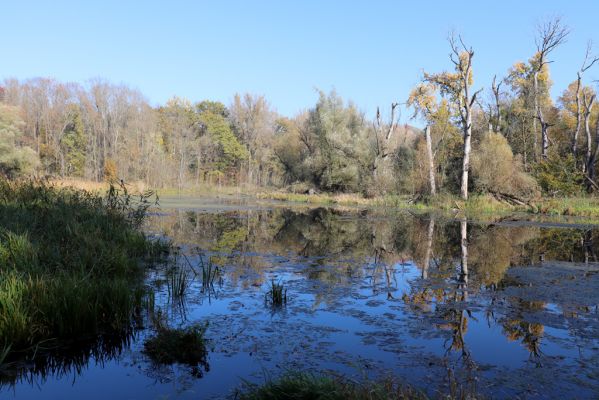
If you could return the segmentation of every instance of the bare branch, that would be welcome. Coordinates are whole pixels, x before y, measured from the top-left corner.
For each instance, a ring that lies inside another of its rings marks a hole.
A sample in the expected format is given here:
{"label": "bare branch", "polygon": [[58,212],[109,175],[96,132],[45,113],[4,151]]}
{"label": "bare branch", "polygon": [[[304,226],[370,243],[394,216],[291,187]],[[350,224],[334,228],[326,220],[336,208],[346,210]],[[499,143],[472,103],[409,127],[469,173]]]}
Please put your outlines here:
{"label": "bare branch", "polygon": [[535,40],[537,50],[539,58],[539,64],[537,68],[540,71],[544,65],[551,62],[547,60],[547,56],[557,47],[565,42],[569,33],[569,29],[562,24],[561,18],[557,17],[544,23],[537,28],[537,36]]}
{"label": "bare branch", "polygon": [[471,99],[470,103],[470,107],[472,107],[475,102],[476,102],[477,96],[483,89],[482,87],[481,89],[480,89],[474,93]]}
{"label": "bare branch", "polygon": [[593,44],[592,41],[589,40],[585,54],[584,60],[579,73],[581,74],[585,72],[589,69],[598,61],[599,61],[599,56],[591,56]]}

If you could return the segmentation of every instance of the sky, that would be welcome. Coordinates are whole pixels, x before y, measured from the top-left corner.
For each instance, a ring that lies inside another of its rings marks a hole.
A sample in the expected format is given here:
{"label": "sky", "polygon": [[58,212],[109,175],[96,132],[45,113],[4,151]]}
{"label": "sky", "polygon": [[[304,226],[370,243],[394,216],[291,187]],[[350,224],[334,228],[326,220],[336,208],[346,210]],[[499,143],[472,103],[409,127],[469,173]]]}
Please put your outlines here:
{"label": "sky", "polygon": [[[59,1],[0,0],[0,79],[46,77],[83,83],[92,78],[104,78],[114,83],[123,83],[140,90],[152,105],[158,105],[175,95],[194,101],[209,99],[229,104],[235,93],[250,93],[264,96],[280,114],[291,116],[316,104],[318,89],[328,91],[334,88],[344,99],[350,99],[368,115],[373,115],[378,105],[385,111],[393,101],[403,102],[424,71],[437,72],[450,68],[447,34],[454,29],[474,50],[475,88],[489,88],[493,75],[503,76],[514,62],[527,60],[535,51],[535,27],[548,18],[560,16],[571,31],[567,42],[552,54],[553,97],[557,97],[575,77],[581,63],[588,40],[594,40],[599,54],[599,0],[587,0],[415,1],[335,1],[331,0],[221,1]],[[599,65],[585,75],[588,82],[599,78]],[[410,117],[404,112],[402,123]]]}

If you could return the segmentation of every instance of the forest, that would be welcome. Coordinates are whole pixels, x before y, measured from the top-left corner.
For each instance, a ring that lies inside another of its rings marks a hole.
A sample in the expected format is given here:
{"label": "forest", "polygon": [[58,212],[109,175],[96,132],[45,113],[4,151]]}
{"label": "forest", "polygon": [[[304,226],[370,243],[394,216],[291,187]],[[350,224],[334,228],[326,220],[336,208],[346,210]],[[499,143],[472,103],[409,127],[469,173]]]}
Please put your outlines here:
{"label": "forest", "polygon": [[558,98],[552,98],[551,64],[560,62],[553,53],[568,39],[569,30],[560,19],[552,19],[538,26],[534,53],[526,60],[516,61],[507,71],[499,72],[491,82],[476,82],[476,53],[459,34],[449,34],[447,70],[424,72],[410,93],[398,94],[398,102],[381,106],[371,119],[352,102],[344,100],[335,90],[317,92],[316,104],[292,117],[281,116],[263,95],[235,94],[230,104],[207,100],[195,103],[175,96],[162,105],[152,106],[139,90],[100,79],[91,80],[83,84],[58,81],[52,78],[6,79],[0,83],[0,171],[7,177],[27,175],[57,179],[74,178],[96,182],[118,180],[141,182],[156,188],[199,188],[217,185],[276,188],[297,192],[358,193],[368,198],[394,193],[424,200],[441,193],[466,199],[473,192],[519,203],[535,198],[579,196],[598,191],[597,164],[599,153],[599,108],[596,104],[596,82],[587,77],[599,66],[599,54],[590,43],[580,51],[580,68]]}

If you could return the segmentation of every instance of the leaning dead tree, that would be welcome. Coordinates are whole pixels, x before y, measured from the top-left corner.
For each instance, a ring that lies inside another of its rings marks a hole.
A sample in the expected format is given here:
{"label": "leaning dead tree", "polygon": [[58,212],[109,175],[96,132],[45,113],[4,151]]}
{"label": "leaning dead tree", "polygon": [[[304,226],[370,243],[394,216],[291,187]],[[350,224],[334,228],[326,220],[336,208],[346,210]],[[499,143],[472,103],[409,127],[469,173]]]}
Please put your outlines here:
{"label": "leaning dead tree", "polygon": [[467,201],[468,195],[468,179],[470,164],[473,109],[478,95],[482,89],[472,93],[472,61],[474,56],[474,52],[472,48],[465,45],[461,37],[456,38],[455,35],[450,35],[449,40],[451,49],[450,58],[455,68],[455,73],[445,72],[437,74],[424,74],[424,80],[440,88],[441,94],[449,96],[456,107],[459,115],[463,133],[463,153],[461,183],[460,189],[462,198]]}
{"label": "leaning dead tree", "polygon": [[[584,59],[580,69],[577,71],[576,90],[575,96],[576,104],[575,117],[576,115],[576,127],[573,135],[572,150],[575,158],[577,157],[578,145],[578,139],[583,119],[582,116],[583,115],[581,102],[582,102],[581,96],[583,89],[582,81],[584,73],[594,65],[599,59],[599,57],[595,57],[591,56],[592,48],[592,42],[588,41]],[[587,165],[588,163],[588,155],[587,157]]]}
{"label": "leaning dead tree", "polygon": [[537,50],[536,59],[536,63],[533,63],[534,95],[535,118],[538,120],[541,127],[541,158],[546,159],[548,155],[549,141],[549,129],[552,125],[547,120],[543,111],[543,108],[540,103],[540,98],[539,77],[545,66],[553,61],[548,60],[548,56],[560,45],[564,43],[570,31],[564,25],[563,27],[560,18],[556,18],[547,22],[539,27],[537,37],[535,41]]}
{"label": "leaning dead tree", "polygon": [[389,156],[389,142],[391,137],[396,130],[399,118],[396,119],[396,111],[399,105],[400,104],[395,102],[391,104],[391,115],[389,124],[383,124],[380,109],[377,107],[376,119],[374,123],[375,143],[375,158],[372,166],[373,174],[376,177],[379,167]]}

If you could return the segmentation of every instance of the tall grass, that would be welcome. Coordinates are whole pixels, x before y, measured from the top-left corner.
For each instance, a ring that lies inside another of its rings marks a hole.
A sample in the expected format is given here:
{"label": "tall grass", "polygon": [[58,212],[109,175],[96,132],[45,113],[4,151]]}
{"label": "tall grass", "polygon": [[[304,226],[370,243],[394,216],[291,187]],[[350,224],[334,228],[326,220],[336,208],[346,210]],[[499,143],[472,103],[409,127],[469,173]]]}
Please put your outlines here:
{"label": "tall grass", "polygon": [[191,282],[190,276],[188,272],[183,268],[177,267],[170,271],[167,276],[169,297],[174,300],[180,300],[184,298],[187,290]]}
{"label": "tall grass", "polygon": [[142,296],[141,263],[168,251],[168,245],[149,241],[139,230],[150,202],[149,192],[135,198],[126,191],[124,186],[112,187],[105,197],[75,189],[54,187],[42,181],[11,181],[0,179],[0,271],[0,345],[5,363],[18,357],[30,357],[42,348],[53,348],[66,343],[130,329],[132,318],[141,303]]}
{"label": "tall grass", "polygon": [[270,286],[270,290],[266,294],[266,303],[271,305],[271,306],[276,308],[281,307],[287,303],[287,290],[282,283],[277,283],[272,279]]}

